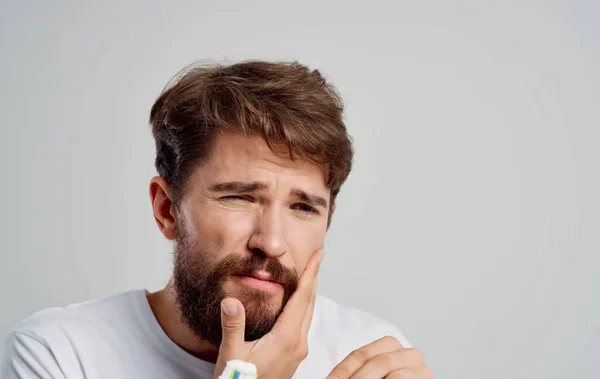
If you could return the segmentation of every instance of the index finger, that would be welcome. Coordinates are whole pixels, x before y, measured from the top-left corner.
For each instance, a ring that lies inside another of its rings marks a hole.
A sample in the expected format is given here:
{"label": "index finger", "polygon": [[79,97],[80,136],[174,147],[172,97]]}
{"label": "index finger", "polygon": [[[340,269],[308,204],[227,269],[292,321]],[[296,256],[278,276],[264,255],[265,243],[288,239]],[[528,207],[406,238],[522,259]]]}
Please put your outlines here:
{"label": "index finger", "polygon": [[[386,336],[353,351],[337,365],[335,367],[328,376],[327,378],[334,378],[346,379],[354,376],[360,368],[364,366],[373,358],[378,355],[397,351],[403,349],[401,343],[396,339],[390,336]],[[392,359],[387,359],[385,362],[390,363]]]}
{"label": "index finger", "polygon": [[318,273],[323,255],[322,250],[317,250],[310,258],[299,282],[297,289],[290,298],[272,329],[273,333],[280,333],[284,335],[292,332],[301,330],[307,311],[315,295],[314,290],[316,284]]}

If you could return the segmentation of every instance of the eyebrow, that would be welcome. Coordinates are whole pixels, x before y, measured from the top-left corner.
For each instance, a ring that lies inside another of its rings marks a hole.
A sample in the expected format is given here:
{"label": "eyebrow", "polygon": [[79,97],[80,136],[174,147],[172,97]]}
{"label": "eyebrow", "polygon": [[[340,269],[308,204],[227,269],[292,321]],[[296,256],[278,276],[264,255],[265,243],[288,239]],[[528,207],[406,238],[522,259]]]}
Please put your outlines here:
{"label": "eyebrow", "polygon": [[[245,193],[266,190],[269,186],[267,183],[258,181],[242,182],[244,181],[232,181],[228,182],[218,183],[211,186],[209,190],[213,192]],[[328,203],[326,199],[320,196],[310,194],[303,190],[298,188],[292,188],[289,194],[312,206],[320,206],[324,208],[328,208]]]}
{"label": "eyebrow", "polygon": [[210,187],[210,190],[214,192],[229,192],[240,193],[253,192],[259,190],[263,190],[268,188],[268,184],[263,182],[255,181],[248,182],[236,181],[230,181],[232,182],[217,183]]}
{"label": "eyebrow", "polygon": [[320,206],[327,209],[328,204],[326,199],[322,197],[316,195],[312,195],[307,193],[303,190],[297,188],[293,188],[290,192],[291,195],[296,197],[303,201],[312,206]]}

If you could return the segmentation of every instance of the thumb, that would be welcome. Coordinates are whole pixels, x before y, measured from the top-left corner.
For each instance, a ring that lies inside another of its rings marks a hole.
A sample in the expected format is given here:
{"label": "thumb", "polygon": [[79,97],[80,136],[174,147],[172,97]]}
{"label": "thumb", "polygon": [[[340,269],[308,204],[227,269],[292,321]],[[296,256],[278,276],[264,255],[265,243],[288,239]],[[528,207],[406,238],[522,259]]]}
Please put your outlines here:
{"label": "thumb", "polygon": [[222,340],[220,350],[223,351],[224,349],[232,353],[243,345],[245,333],[245,311],[243,305],[238,299],[232,298],[225,298],[221,303],[221,314]]}

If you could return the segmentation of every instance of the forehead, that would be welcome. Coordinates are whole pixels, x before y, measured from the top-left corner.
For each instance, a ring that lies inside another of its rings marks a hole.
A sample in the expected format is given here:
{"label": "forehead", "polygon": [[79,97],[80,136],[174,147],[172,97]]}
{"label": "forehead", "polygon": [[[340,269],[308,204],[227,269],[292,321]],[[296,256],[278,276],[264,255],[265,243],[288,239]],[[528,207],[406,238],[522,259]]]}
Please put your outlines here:
{"label": "forehead", "polygon": [[328,190],[326,185],[327,177],[327,168],[323,165],[318,165],[301,158],[290,159],[288,155],[272,151],[261,136],[253,135],[244,135],[240,133],[225,131],[218,134],[213,144],[211,152],[205,161],[199,168],[199,173],[204,181],[215,181],[229,179],[243,179],[254,180],[258,179],[283,181],[287,180],[294,181],[296,185],[300,183],[308,186],[313,190]]}

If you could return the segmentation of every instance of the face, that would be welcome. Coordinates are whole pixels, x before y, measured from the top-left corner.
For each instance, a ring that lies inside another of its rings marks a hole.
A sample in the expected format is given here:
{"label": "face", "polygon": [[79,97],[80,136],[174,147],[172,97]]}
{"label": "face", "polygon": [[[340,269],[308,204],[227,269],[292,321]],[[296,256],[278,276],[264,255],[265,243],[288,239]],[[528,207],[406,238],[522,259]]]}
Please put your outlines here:
{"label": "face", "polygon": [[192,172],[189,183],[180,202],[177,218],[178,229],[175,247],[175,266],[174,275],[177,300],[183,319],[198,336],[218,346],[221,340],[220,301],[225,297],[236,297],[243,303],[246,313],[246,340],[259,339],[270,330],[290,296],[295,291],[299,277],[303,271],[311,254],[322,246],[327,228],[330,195],[326,183],[326,172],[324,168],[302,160],[293,161],[270,150],[262,138],[255,136],[245,137],[241,134],[226,132],[216,137],[211,156]]}

